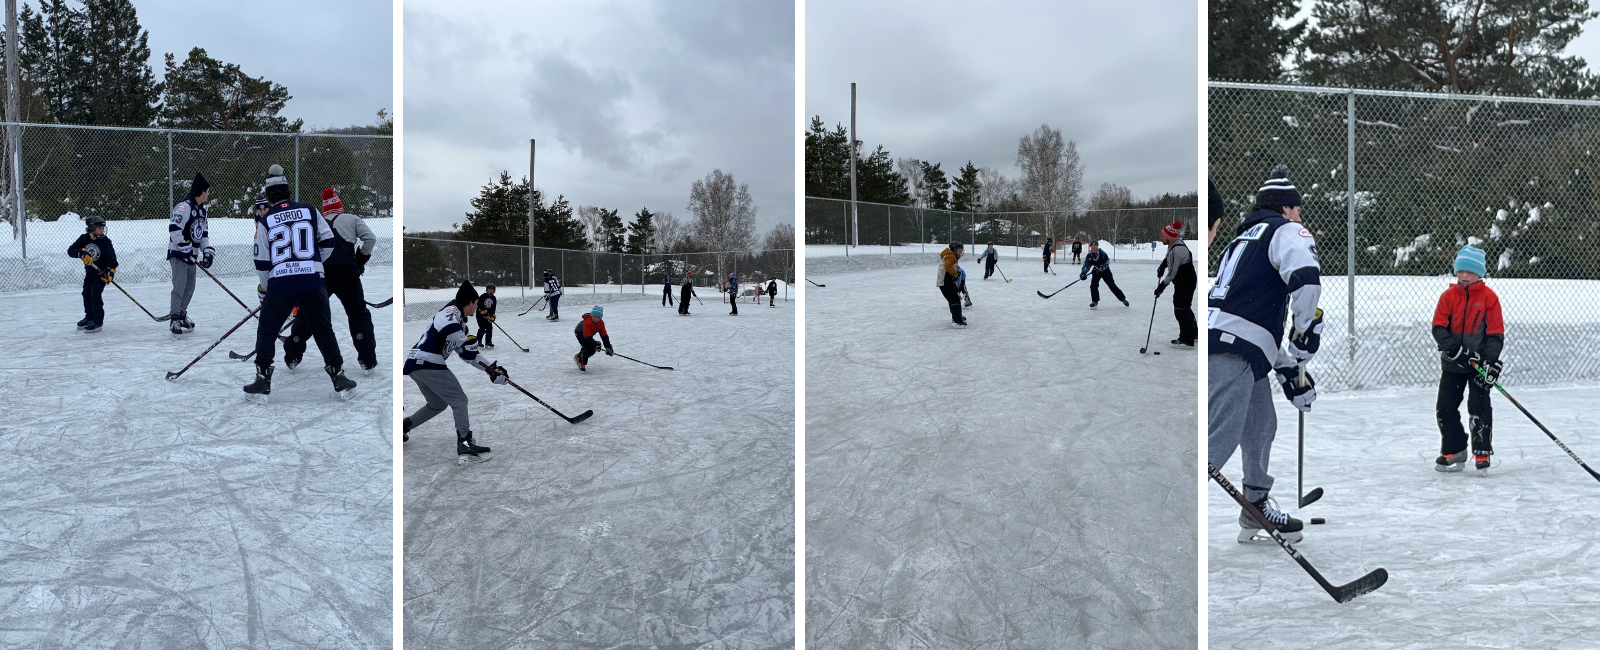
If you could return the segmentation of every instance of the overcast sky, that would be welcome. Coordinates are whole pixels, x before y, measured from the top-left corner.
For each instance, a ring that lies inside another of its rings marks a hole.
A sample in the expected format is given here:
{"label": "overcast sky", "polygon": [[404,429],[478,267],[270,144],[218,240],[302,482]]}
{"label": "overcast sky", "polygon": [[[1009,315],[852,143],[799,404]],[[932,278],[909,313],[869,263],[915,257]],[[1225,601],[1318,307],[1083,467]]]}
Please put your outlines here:
{"label": "overcast sky", "polygon": [[794,218],[794,5],[790,2],[722,0],[626,0],[613,2],[494,2],[406,3],[404,17],[404,156],[405,227],[410,231],[446,229],[463,220],[471,199],[504,169],[520,180],[528,174],[528,139],[539,140],[535,186],[552,197],[564,194],[573,206],[592,205],[619,210],[627,222],[642,206],[686,220],[690,184],[718,168],[748,185],[758,209],[758,235]]}
{"label": "overcast sky", "polygon": [[1198,6],[1190,0],[1067,1],[998,2],[807,0],[805,12],[805,116],[820,115],[826,125],[849,124],[849,83],[857,82],[857,136],[868,150],[881,144],[895,157],[913,157],[942,164],[948,175],[970,160],[979,167],[992,167],[1015,179],[1017,141],[1046,122],[1076,144],[1083,164],[1086,195],[1105,181],[1128,186],[1136,197],[1198,191]]}
{"label": "overcast sky", "polygon": [[[214,59],[240,66],[244,73],[285,86],[293,97],[281,114],[291,119],[304,119],[308,128],[374,125],[378,109],[394,110],[393,73],[393,3],[389,0],[274,0],[268,3],[209,2],[205,3],[179,3],[132,0],[141,26],[149,32],[150,65],[158,80],[165,74],[165,53],[172,53],[180,64],[193,47],[201,47]],[[38,1],[24,2],[38,10]]]}

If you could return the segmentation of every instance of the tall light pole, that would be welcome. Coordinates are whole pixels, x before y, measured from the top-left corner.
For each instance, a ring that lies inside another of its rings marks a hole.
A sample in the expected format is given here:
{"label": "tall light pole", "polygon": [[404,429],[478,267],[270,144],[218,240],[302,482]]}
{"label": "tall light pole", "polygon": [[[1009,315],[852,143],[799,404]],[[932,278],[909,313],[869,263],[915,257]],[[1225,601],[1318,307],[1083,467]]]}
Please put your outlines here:
{"label": "tall light pole", "polygon": [[535,212],[537,205],[534,180],[536,144],[536,139],[530,139],[529,193],[528,233],[529,263],[527,276],[530,290],[534,287],[536,265],[534,261],[535,229]]}
{"label": "tall light pole", "polygon": [[17,53],[18,30],[16,0],[6,0],[6,76],[7,82],[6,119],[13,124],[8,126],[8,139],[11,157],[11,182],[15,235],[21,243],[23,258],[26,258],[26,221],[22,196],[21,180],[23,176],[21,168],[20,136],[18,99],[19,83]]}
{"label": "tall light pole", "polygon": [[856,84],[851,82],[851,107],[850,112],[851,120],[849,156],[851,207],[851,246],[859,246],[856,174],[856,153],[857,149],[856,126]]}

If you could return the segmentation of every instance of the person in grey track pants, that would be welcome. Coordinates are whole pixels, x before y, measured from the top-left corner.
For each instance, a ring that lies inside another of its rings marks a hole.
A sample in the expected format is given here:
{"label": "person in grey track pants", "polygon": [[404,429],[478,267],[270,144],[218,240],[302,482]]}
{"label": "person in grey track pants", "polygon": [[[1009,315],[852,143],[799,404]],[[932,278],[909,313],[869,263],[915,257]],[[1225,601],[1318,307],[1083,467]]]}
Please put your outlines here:
{"label": "person in grey track pants", "polygon": [[173,334],[182,334],[193,330],[195,324],[188,318],[187,309],[195,291],[197,274],[196,265],[209,269],[213,262],[215,251],[209,243],[208,216],[205,206],[209,199],[209,182],[197,171],[192,181],[186,197],[171,209],[167,258],[172,271],[172,289],[168,319]]}
{"label": "person in grey track pants", "polygon": [[509,382],[508,371],[478,352],[476,339],[467,335],[464,327],[465,319],[473,315],[479,296],[469,283],[462,283],[454,300],[437,312],[429,328],[411,350],[402,373],[411,378],[425,398],[427,404],[403,420],[403,441],[409,441],[409,431],[442,413],[448,406],[454,416],[457,439],[457,454],[463,460],[487,460],[490,448],[475,444],[471,430],[467,397],[457,378],[445,363],[452,353],[488,374],[492,382],[503,385]]}

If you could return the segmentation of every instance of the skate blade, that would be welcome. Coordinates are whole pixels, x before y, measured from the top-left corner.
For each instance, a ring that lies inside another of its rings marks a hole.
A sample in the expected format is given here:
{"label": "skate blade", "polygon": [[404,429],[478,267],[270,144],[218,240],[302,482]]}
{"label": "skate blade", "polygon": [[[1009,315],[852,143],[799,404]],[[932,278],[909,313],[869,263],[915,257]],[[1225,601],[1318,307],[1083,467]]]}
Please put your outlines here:
{"label": "skate blade", "polygon": [[1489,476],[1489,468],[1481,468],[1476,470],[1476,472],[1479,477],[1483,477],[1485,478]]}
{"label": "skate blade", "polygon": [[1464,467],[1464,463],[1454,463],[1456,464],[1442,465],[1435,464],[1434,468],[1436,472],[1447,473],[1455,473],[1463,471]]}
{"label": "skate blade", "polygon": [[351,389],[341,390],[335,390],[335,396],[339,398],[342,401],[348,401],[354,398],[355,396],[356,389],[352,388]]}
{"label": "skate blade", "polygon": [[373,374],[375,370],[375,367],[371,368],[367,368],[363,369],[363,376],[369,376]]}
{"label": "skate blade", "polygon": [[246,400],[252,403],[260,405],[268,405],[270,402],[269,394],[246,393]]}
{"label": "skate blade", "polygon": [[487,462],[492,459],[491,455],[487,453],[475,456],[463,454],[458,456],[458,465],[473,464]]}
{"label": "skate blade", "polygon": [[[1264,529],[1242,529],[1237,537],[1238,543],[1249,545],[1276,544],[1275,540]],[[1297,544],[1303,540],[1303,532],[1281,532],[1278,534],[1291,544]]]}

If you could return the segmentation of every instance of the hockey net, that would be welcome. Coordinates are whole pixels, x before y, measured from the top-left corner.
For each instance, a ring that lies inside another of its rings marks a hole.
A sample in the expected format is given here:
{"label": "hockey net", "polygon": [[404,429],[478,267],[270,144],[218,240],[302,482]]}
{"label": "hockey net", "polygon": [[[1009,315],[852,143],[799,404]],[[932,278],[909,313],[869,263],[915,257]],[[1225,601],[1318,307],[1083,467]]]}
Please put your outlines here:
{"label": "hockey net", "polygon": [[[754,279],[746,279],[740,278],[738,284],[738,302],[744,304],[758,304],[767,300],[766,289],[767,283]],[[729,299],[726,282],[721,288],[722,302],[726,304]],[[780,296],[783,290],[780,286]]]}

